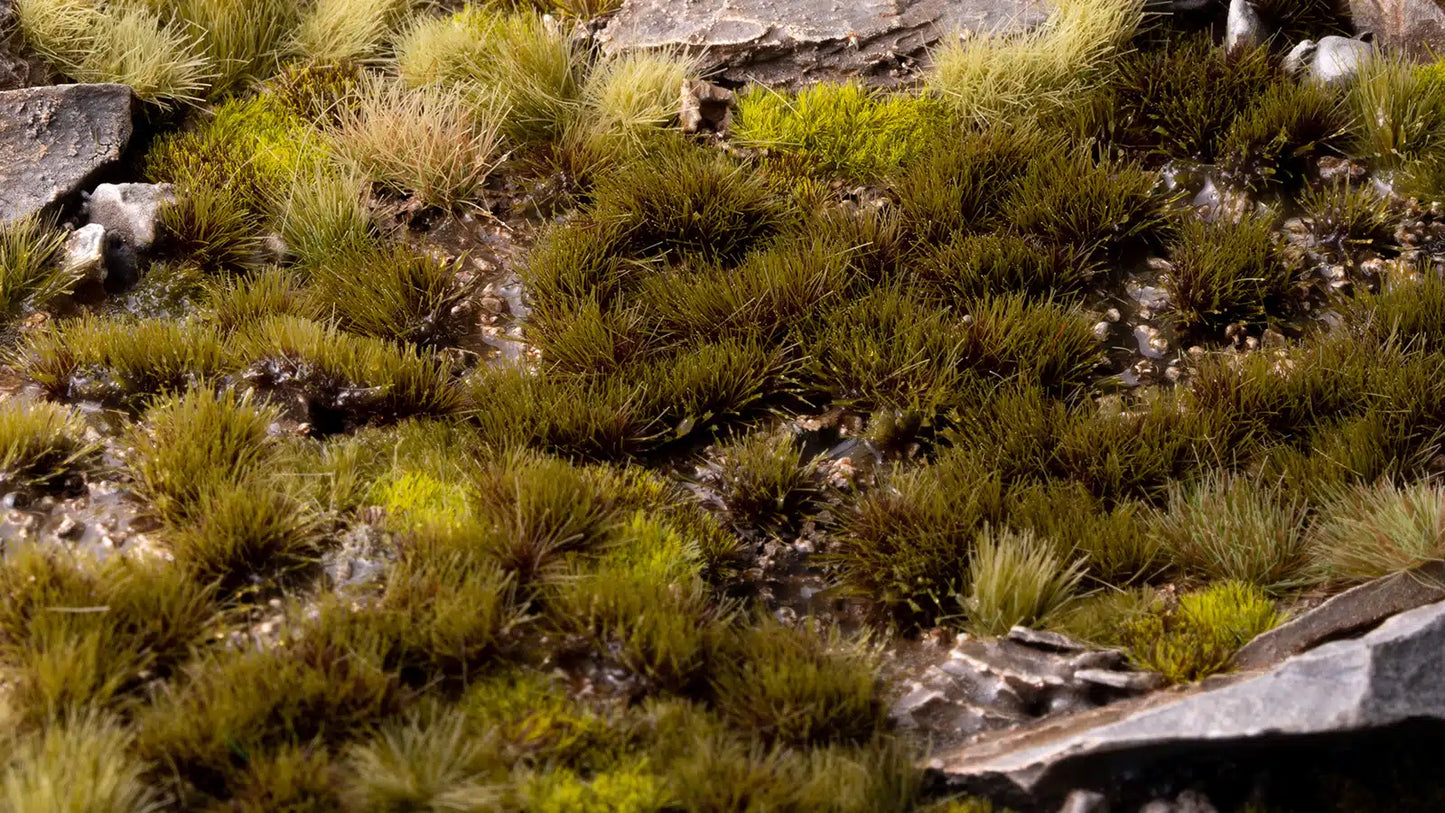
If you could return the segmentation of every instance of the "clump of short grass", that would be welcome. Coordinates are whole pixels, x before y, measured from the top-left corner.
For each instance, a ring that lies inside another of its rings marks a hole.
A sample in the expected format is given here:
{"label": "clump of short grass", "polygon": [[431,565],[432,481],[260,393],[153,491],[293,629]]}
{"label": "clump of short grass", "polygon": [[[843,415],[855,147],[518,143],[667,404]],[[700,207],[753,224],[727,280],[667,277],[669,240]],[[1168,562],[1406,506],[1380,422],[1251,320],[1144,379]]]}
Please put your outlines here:
{"label": "clump of short grass", "polygon": [[1212,163],[1219,153],[1220,143],[1236,119],[1262,94],[1275,83],[1283,81],[1265,47],[1228,50],[1215,45],[1206,31],[1156,49],[1143,51],[1125,58],[1112,91],[1116,96],[1118,121],[1113,137],[1118,143],[1142,147],[1166,156]]}
{"label": "clump of short grass", "polygon": [[348,781],[347,799],[353,809],[376,810],[416,809],[481,809],[498,804],[503,797],[499,749],[493,739],[476,736],[464,713],[450,710],[387,724],[369,740],[349,745],[346,754]]}
{"label": "clump of short grass", "polygon": [[234,591],[270,578],[286,578],[316,561],[320,551],[320,530],[317,518],[310,507],[291,495],[288,484],[271,472],[251,473],[233,480],[221,479],[211,472],[203,474],[208,478],[190,506],[187,519],[164,528],[160,535],[178,565],[195,578]]}
{"label": "clump of short grass", "polygon": [[1350,31],[1348,15],[1342,14],[1339,6],[1331,0],[1256,0],[1254,7],[1269,28],[1286,41],[1293,42],[1306,37],[1318,39],[1322,36],[1331,34],[1348,35]]}
{"label": "clump of short grass", "polygon": [[0,487],[7,491],[23,488],[68,490],[77,486],[79,478],[99,467],[100,443],[87,437],[84,421],[69,408],[51,403],[28,403],[12,397],[0,406]]}
{"label": "clump of short grass", "polygon": [[79,712],[56,719],[41,730],[23,736],[8,755],[7,765],[0,777],[5,808],[15,811],[83,811],[90,813],[156,813],[164,808],[163,799],[147,779],[148,766],[129,752],[134,738],[120,720],[92,712]]}
{"label": "clump of short grass", "polygon": [[1150,229],[1159,224],[1165,209],[1165,202],[1154,194],[1157,178],[1136,164],[1114,160],[1096,161],[1084,150],[1068,152],[1053,152],[1032,161],[1004,206],[1010,223],[1021,231],[1056,243],[1073,246],[1084,252],[1111,250],[1141,240]]}
{"label": "clump of short grass", "polygon": [[1369,60],[1350,90],[1348,99],[1356,122],[1355,150],[1375,159],[1387,167],[1399,167],[1419,161],[1437,161],[1445,151],[1445,83],[1425,70],[1399,58],[1382,57]]}
{"label": "clump of short grass", "polygon": [[898,199],[905,228],[926,241],[937,242],[958,231],[987,231],[998,225],[1009,191],[1038,156],[1062,149],[1054,138],[1035,126],[1021,125],[1017,127],[997,127],[964,134],[956,144],[930,150],[898,174],[891,184]]}
{"label": "clump of short grass", "polygon": [[196,33],[198,49],[204,54],[212,70],[210,96],[216,98],[244,91],[250,83],[268,78],[276,72],[285,54],[285,39],[298,20],[300,8],[287,0],[263,0],[259,3],[240,0],[143,0],[148,5],[163,16],[173,11],[175,20]]}
{"label": "clump of short grass", "polygon": [[157,222],[157,238],[164,251],[186,258],[208,273],[225,275],[243,272],[258,265],[262,243],[262,222],[236,188],[189,184],[179,187],[176,201],[162,207]]}
{"label": "clump of short grass", "polygon": [[1084,575],[1084,561],[1068,562],[1052,548],[1048,540],[1040,539],[1031,532],[1017,532],[986,527],[979,536],[969,557],[966,577],[967,591],[959,597],[969,629],[979,635],[1001,635],[1015,625],[1042,626],[1072,598]]}
{"label": "clump of short grass", "polygon": [[229,335],[272,316],[296,316],[304,318],[317,318],[321,316],[314,297],[304,287],[293,271],[276,267],[270,267],[254,274],[223,279],[209,287],[204,312],[207,321],[217,326],[222,333]]}
{"label": "clump of short grass", "polygon": [[1066,298],[1078,292],[1092,278],[1095,267],[1068,247],[1051,246],[1005,232],[957,236],[944,245],[925,254],[914,263],[914,273],[949,299],[967,303],[991,296],[1017,293],[1039,298]]}
{"label": "clump of short grass", "polygon": [[1281,81],[1272,84],[1233,120],[1219,148],[1221,165],[1237,184],[1252,188],[1276,186],[1293,187],[1302,182],[1314,160],[1323,155],[1342,152],[1353,125],[1350,111],[1339,92],[1320,83]]}
{"label": "clump of short grass", "polygon": [[679,91],[688,81],[698,78],[701,61],[684,53],[631,51],[607,57],[591,67],[581,90],[581,98],[588,112],[578,118],[578,122],[591,137],[601,139],[599,146],[625,145],[640,146],[649,137],[677,119]]}
{"label": "clump of short grass", "polygon": [[15,4],[16,22],[28,46],[75,81],[85,83],[117,83],[130,85],[140,99],[164,107],[200,101],[212,76],[212,69],[198,40],[179,22],[167,22],[143,4],[113,4],[104,6],[85,0],[22,0]]}
{"label": "clump of short grass", "polygon": [[1201,591],[1180,596],[1177,607],[1159,609],[1135,616],[1124,623],[1123,638],[1132,660],[1139,669],[1158,672],[1172,683],[1192,682],[1228,669],[1232,654],[1250,640],[1276,625],[1280,619],[1272,603],[1256,588],[1242,583],[1226,581]]}
{"label": "clump of short grass", "polygon": [[372,234],[371,217],[365,201],[370,193],[368,180],[357,172],[333,172],[317,170],[294,177],[281,208],[277,227],[289,251],[303,268],[318,268],[337,254],[368,242]]}
{"label": "clump of short grass", "polygon": [[1445,499],[1438,484],[1426,482],[1402,485],[1387,481],[1374,484],[1353,486],[1333,495],[1313,530],[1313,554],[1318,557],[1321,575],[1352,581],[1363,581],[1445,558]]}
{"label": "clump of short grass", "polygon": [[813,465],[804,461],[796,439],[786,432],[747,434],[718,448],[713,463],[707,467],[704,479],[716,492],[733,523],[741,527],[756,527],[772,531],[795,529],[810,506],[820,496]]}
{"label": "clump of short grass", "polygon": [[255,404],[250,397],[227,390],[219,392],[202,386],[182,395],[158,402],[146,413],[144,423],[132,430],[130,440],[133,451],[129,466],[135,481],[135,490],[157,516],[178,522],[198,517],[197,505],[207,488],[218,482],[237,482],[257,470],[276,451],[277,442],[268,432],[279,416],[275,409]]}
{"label": "clump of short grass", "polygon": [[1306,506],[1299,498],[1247,478],[1216,475],[1187,487],[1177,486],[1171,489],[1168,505],[1154,517],[1151,530],[1160,540],[1161,547],[1171,564],[1185,575],[1212,580],[1239,581],[1271,592],[1297,584],[1310,563],[1305,530]]}
{"label": "clump of short grass", "polygon": [[46,220],[33,216],[0,225],[0,313],[11,314],[25,306],[42,307],[58,297],[69,294],[81,280],[80,274],[59,262],[65,235]]}
{"label": "clump of short grass", "polygon": [[[479,111],[471,98],[458,90],[432,85],[412,89],[389,79],[375,79],[361,83],[355,103],[342,107],[331,139],[338,154],[361,174],[393,193],[411,195],[424,205],[448,208],[465,203],[479,203],[487,180],[502,158],[500,133],[501,115],[485,106]],[[404,152],[396,148],[400,143],[408,145]]]}
{"label": "clump of short grass", "polygon": [[741,96],[732,131],[733,138],[742,145],[800,156],[810,173],[836,174],[855,179],[874,179],[916,159],[936,142],[957,128],[945,105],[929,96],[883,95],[871,92],[855,83],[842,84],[817,84],[792,95],[766,89],[755,89]]}
{"label": "clump of short grass", "polygon": [[235,338],[234,354],[251,363],[246,376],[258,386],[297,394],[305,403],[313,430],[324,434],[371,422],[390,423],[414,415],[448,415],[461,409],[464,401],[448,364],[421,353],[414,347],[401,347],[385,340],[347,334],[325,324],[291,316],[275,316],[259,322]]}
{"label": "clump of short grass", "polygon": [[415,0],[318,0],[303,11],[287,48],[303,55],[314,63],[329,64],[378,61],[384,57],[389,40],[416,4]]}
{"label": "clump of short grass", "polygon": [[1280,314],[1287,303],[1293,280],[1291,272],[1279,253],[1272,223],[1266,217],[1246,216],[1237,221],[1206,221],[1190,218],[1179,226],[1172,247],[1172,267],[1164,283],[1176,321],[1181,327],[1215,332],[1235,323],[1259,324],[1269,316]]}
{"label": "clump of short grass", "polygon": [[146,396],[184,390],[202,380],[216,376],[228,367],[220,336],[210,325],[167,319],[138,319],[85,317],[59,323],[55,327],[31,337],[19,351],[18,368],[56,400],[89,399],[134,407]]}
{"label": "clump of short grass", "polygon": [[463,281],[461,263],[436,260],[401,244],[379,245],[369,241],[350,243],[310,269],[311,290],[317,312],[331,315],[341,327],[360,334],[430,346],[450,344],[467,330],[460,308],[470,289]]}
{"label": "clump of short grass", "polygon": [[1359,186],[1347,183],[1328,183],[1306,190],[1300,198],[1300,204],[1310,222],[1314,237],[1320,244],[1333,247],[1342,251],[1352,248],[1389,248],[1395,236],[1387,199],[1368,186]]}
{"label": "clump of short grass", "polygon": [[811,629],[791,629],[771,620],[736,634],[733,656],[726,658],[711,682],[717,708],[730,723],[769,742],[800,746],[867,741],[881,728],[883,709],[876,664],[864,646],[846,643],[836,634],[824,637]]}
{"label": "clump of short grass", "polygon": [[1116,57],[1135,34],[1144,18],[1142,0],[1068,0],[1058,3],[1049,19],[1037,28],[1019,36],[1003,37],[981,36],[947,38],[934,57],[935,66],[926,85],[967,120],[987,125],[1048,116],[1069,109],[1107,78]]}
{"label": "clump of short grass", "polygon": [[186,659],[204,635],[213,613],[211,588],[191,580],[183,572],[160,563],[137,563],[114,557],[102,563],[74,557],[67,552],[27,546],[14,551],[0,568],[0,583],[5,587],[0,602],[0,661],[17,709],[35,719],[119,703],[156,678],[165,677]]}
{"label": "clump of short grass", "polygon": [[737,162],[717,152],[699,149],[681,142],[667,142],[638,162],[600,178],[596,184],[593,216],[600,223],[617,228],[631,251],[646,255],[696,254],[710,262],[735,261],[760,241],[776,232],[788,217],[785,206],[762,179]]}

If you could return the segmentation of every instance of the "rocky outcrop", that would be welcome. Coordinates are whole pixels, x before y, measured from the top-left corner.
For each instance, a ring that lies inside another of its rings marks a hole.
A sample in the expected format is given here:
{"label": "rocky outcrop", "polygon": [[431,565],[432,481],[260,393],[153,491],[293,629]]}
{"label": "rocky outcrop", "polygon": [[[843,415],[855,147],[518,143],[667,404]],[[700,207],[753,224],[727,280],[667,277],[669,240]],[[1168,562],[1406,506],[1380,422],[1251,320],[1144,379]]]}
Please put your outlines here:
{"label": "rocky outcrop", "polygon": [[1423,59],[1432,59],[1439,54],[1445,54],[1445,5],[1438,0],[1349,0],[1350,13],[1357,32],[1373,34],[1380,45]]}
{"label": "rocky outcrop", "polygon": [[132,135],[133,94],[128,86],[109,84],[38,87],[0,93],[0,225],[38,213],[79,192],[96,174],[118,162]]}
{"label": "rocky outcrop", "polygon": [[1173,758],[1201,758],[1223,750],[1283,746],[1297,741],[1342,738],[1430,721],[1445,723],[1445,603],[1436,603],[1394,617],[1360,639],[1333,642],[1289,659],[1267,673],[1239,676],[1181,691],[1166,692],[1077,715],[1048,719],[1037,725],[981,738],[934,762],[953,785],[1002,797],[1023,805],[1058,804],[1070,790],[1110,788],[1130,777],[1146,776],[1149,765]]}
{"label": "rocky outcrop", "polygon": [[678,2],[671,0],[628,0],[600,35],[608,53],[634,49],[681,48],[702,56],[709,68],[718,69],[720,80],[731,83],[756,82],[773,86],[795,86],[814,81],[858,78],[877,85],[893,85],[927,63],[927,51],[945,36],[1012,32],[1024,30],[1046,19],[1050,7],[1047,0],[865,0],[844,4],[831,0],[731,0],[722,3]]}
{"label": "rocky outcrop", "polygon": [[1015,627],[1004,639],[981,639],[962,634],[947,651],[914,672],[916,676],[904,682],[905,692],[892,707],[891,716],[898,726],[921,733],[932,743],[959,742],[980,732],[1022,724],[1044,716],[1095,708],[1157,688],[1163,683],[1157,674],[1129,670],[1122,651],[1094,649],[1061,635]]}

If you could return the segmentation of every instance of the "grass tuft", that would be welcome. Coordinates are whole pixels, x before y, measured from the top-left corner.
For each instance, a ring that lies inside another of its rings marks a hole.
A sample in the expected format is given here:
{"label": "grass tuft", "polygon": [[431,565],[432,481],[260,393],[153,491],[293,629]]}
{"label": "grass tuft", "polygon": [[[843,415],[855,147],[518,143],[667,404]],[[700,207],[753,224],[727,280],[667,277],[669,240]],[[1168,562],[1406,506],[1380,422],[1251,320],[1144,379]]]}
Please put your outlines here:
{"label": "grass tuft", "polygon": [[787,432],[759,433],[743,436],[717,448],[714,458],[704,473],[704,482],[715,489],[733,524],[744,528],[753,527],[779,533],[797,529],[806,513],[820,495],[813,464],[804,460],[796,439]]}
{"label": "grass tuft", "polygon": [[1062,152],[1055,151],[1032,161],[1005,206],[1010,222],[1021,231],[1059,244],[1072,246],[1084,252],[1115,249],[1140,240],[1146,231],[1160,223],[1165,202],[1154,195],[1157,177],[1134,164],[1121,161],[1095,162],[1086,151]]}
{"label": "grass tuft", "polygon": [[[434,86],[411,89],[391,80],[377,79],[361,83],[354,103],[340,108],[338,125],[331,137],[336,150],[358,173],[394,193],[412,195],[423,205],[449,208],[465,203],[480,203],[485,183],[502,158],[500,133],[501,115],[485,104],[479,111],[471,98],[460,91]],[[407,145],[405,152],[397,149],[399,142]]]}
{"label": "grass tuft", "polygon": [[1363,581],[1445,558],[1445,503],[1439,486],[1431,483],[1400,485],[1386,481],[1371,485],[1358,485],[1333,495],[1313,531],[1313,550],[1325,576],[1352,581]]}
{"label": "grass tuft", "polygon": [[315,311],[332,316],[342,328],[363,335],[430,346],[448,345],[462,336],[469,327],[460,306],[471,290],[463,281],[461,263],[440,261],[400,244],[376,245],[370,241],[349,243],[309,270]]}
{"label": "grass tuft", "polygon": [[305,8],[288,46],[292,50],[303,55],[313,63],[330,64],[380,61],[386,54],[388,41],[415,5],[415,0],[317,0]]}
{"label": "grass tuft", "polygon": [[59,262],[61,249],[65,241],[65,234],[43,219],[33,216],[0,225],[0,314],[11,314],[23,307],[43,307],[58,297],[68,295],[81,280],[80,274]]}
{"label": "grass tuft", "polygon": [[1294,187],[1301,184],[1318,156],[1342,152],[1353,125],[1350,111],[1339,92],[1320,83],[1279,81],[1272,84],[1233,120],[1219,148],[1221,165],[1235,183],[1252,189],[1275,186]]}
{"label": "grass tuft", "polygon": [[1293,279],[1276,246],[1273,223],[1265,217],[1247,216],[1236,222],[1224,221],[1211,222],[1190,218],[1179,226],[1172,247],[1172,268],[1164,283],[1177,324],[1195,330],[1216,331],[1235,323],[1259,324],[1269,316],[1280,315],[1288,301]]}
{"label": "grass tuft", "polygon": [[82,476],[100,466],[100,443],[86,438],[86,425],[76,413],[65,407],[49,403],[26,403],[13,398],[0,405],[0,488],[7,492],[23,488],[66,491],[75,490]]}
{"label": "grass tuft", "polygon": [[0,783],[5,808],[12,811],[84,811],[88,813],[155,813],[165,809],[163,796],[155,791],[146,776],[148,766],[130,754],[133,737],[119,721],[91,712],[64,716],[39,731],[22,737],[10,753]]}
{"label": "grass tuft", "polygon": [[960,116],[984,126],[1050,116],[1070,109],[1107,78],[1117,55],[1130,41],[1144,19],[1142,0],[1066,0],[1058,3],[1049,19],[1037,29],[1015,37],[976,36],[947,38],[934,55],[935,67],[927,79],[928,88],[957,110]]}
{"label": "grass tuft", "polygon": [[96,400],[108,404],[135,407],[147,396],[184,390],[200,381],[220,374],[228,366],[219,333],[206,324],[165,319],[104,319],[86,315],[32,336],[20,351],[18,366],[22,373],[42,387],[51,398],[59,400]]}
{"label": "grass tuft", "polygon": [[970,631],[980,635],[1002,635],[1015,625],[1042,626],[1072,598],[1084,575],[1084,561],[1068,563],[1051,546],[1049,541],[1037,538],[1030,532],[997,531],[985,525],[977,540],[968,562],[966,595],[960,597]]}
{"label": "grass tuft", "polygon": [[1310,222],[1314,237],[1322,245],[1331,246],[1343,251],[1353,248],[1389,249],[1394,239],[1394,230],[1388,200],[1369,186],[1358,186],[1347,183],[1328,183],[1306,190],[1300,198],[1300,204]]}
{"label": "grass tuft", "polygon": [[1181,596],[1175,608],[1157,606],[1147,613],[1136,613],[1124,623],[1123,638],[1132,660],[1138,668],[1161,673],[1170,683],[1192,682],[1226,670],[1233,653],[1250,640],[1275,626],[1280,619],[1274,607],[1258,589],[1241,583],[1225,581],[1202,591]]}
{"label": "grass tuft", "polygon": [[1239,581],[1271,592],[1297,585],[1309,564],[1305,528],[1306,510],[1302,500],[1249,479],[1216,475],[1192,486],[1172,488],[1167,508],[1155,516],[1151,526],[1167,559],[1185,575],[1216,581]]}

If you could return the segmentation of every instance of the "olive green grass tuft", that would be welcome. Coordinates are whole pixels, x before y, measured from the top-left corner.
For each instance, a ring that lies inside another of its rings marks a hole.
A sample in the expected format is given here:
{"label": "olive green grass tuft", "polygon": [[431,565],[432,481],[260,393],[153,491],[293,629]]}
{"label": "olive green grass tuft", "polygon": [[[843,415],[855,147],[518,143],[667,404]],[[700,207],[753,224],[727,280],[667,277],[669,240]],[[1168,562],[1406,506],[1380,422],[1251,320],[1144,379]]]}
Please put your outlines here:
{"label": "olive green grass tuft", "polygon": [[1098,269],[1071,248],[1049,245],[1006,232],[984,234],[957,235],[942,246],[928,251],[912,263],[912,271],[917,278],[936,290],[945,301],[967,304],[992,295],[1021,294],[1040,299],[1067,299],[1080,292]]}
{"label": "olive green grass tuft", "polygon": [[1305,527],[1307,506],[1301,498],[1284,493],[1282,489],[1240,476],[1213,475],[1189,486],[1172,487],[1168,505],[1154,516],[1150,525],[1168,562],[1184,576],[1210,581],[1238,581],[1274,593],[1300,584],[1311,564]]}
{"label": "olive green grass tuft", "polygon": [[69,552],[25,546],[11,553],[0,567],[0,583],[5,587],[0,602],[0,662],[18,710],[38,723],[51,716],[107,706],[121,707],[156,679],[168,676],[184,662],[208,631],[214,611],[211,589],[189,578],[184,572],[160,562],[144,563],[113,557],[103,562],[73,556]]}
{"label": "olive green grass tuft", "polygon": [[935,50],[933,70],[927,78],[927,88],[957,110],[961,117],[984,126],[1054,116],[1078,104],[1107,79],[1119,54],[1123,52],[1145,18],[1143,0],[1066,0],[1057,4],[1049,19],[1034,30],[1018,36],[1002,37],[989,36],[949,37]]}
{"label": "olive green grass tuft", "polygon": [[809,627],[794,630],[770,619],[736,633],[730,657],[725,657],[711,683],[717,708],[731,724],[768,742],[797,746],[866,742],[882,730],[884,710],[875,657],[864,644],[846,642],[836,633],[824,635]]}
{"label": "olive green grass tuft", "polygon": [[1234,119],[1219,147],[1220,163],[1233,183],[1249,188],[1296,187],[1304,180],[1312,162],[1324,155],[1343,154],[1354,125],[1351,110],[1345,103],[1343,93],[1319,83],[1280,81],[1272,84]]}
{"label": "olive green grass tuft", "polygon": [[254,386],[297,395],[306,405],[313,431],[325,434],[371,423],[391,423],[411,416],[452,414],[464,408],[464,398],[449,364],[419,352],[415,347],[401,347],[389,341],[345,333],[329,325],[292,316],[276,316],[261,321],[237,336],[232,351],[250,363],[245,375]]}
{"label": "olive green grass tuft", "polygon": [[998,475],[968,455],[944,453],[932,465],[886,470],[875,489],[865,493],[842,518],[835,548],[822,558],[832,568],[844,593],[867,597],[873,605],[903,625],[929,626],[958,612],[955,599],[970,551],[984,525],[1002,522],[1006,510],[1005,489]]}
{"label": "olive green grass tuft", "polygon": [[1142,240],[1150,229],[1159,225],[1168,207],[1168,201],[1154,193],[1157,177],[1132,162],[1117,160],[1096,161],[1085,151],[1056,151],[1031,161],[1005,205],[1009,222],[1020,231],[1058,244],[1072,246],[1083,252],[1111,251]]}
{"label": "olive green grass tuft", "polygon": [[1281,256],[1271,220],[1264,216],[1246,216],[1237,221],[1206,221],[1190,217],[1178,226],[1171,248],[1171,267],[1164,282],[1174,317],[1179,326],[1191,330],[1218,331],[1233,323],[1260,324],[1270,317],[1285,315],[1293,285],[1293,275]]}
{"label": "olive green grass tuft", "polygon": [[814,462],[803,460],[802,450],[796,438],[786,431],[749,433],[717,447],[703,474],[703,482],[715,492],[733,525],[742,528],[755,528],[777,533],[796,531],[808,512],[822,496]]}
{"label": "olive green grass tuft", "polygon": [[1225,581],[1198,592],[1181,595],[1176,606],[1157,606],[1149,612],[1135,615],[1126,622],[1122,637],[1132,660],[1139,669],[1158,672],[1171,683],[1193,682],[1228,669],[1231,657],[1241,646],[1279,623],[1280,618],[1273,605],[1257,588],[1237,582]]}
{"label": "olive green grass tuft", "polygon": [[904,229],[928,242],[940,242],[957,231],[988,231],[1001,223],[1006,198],[1018,180],[1039,156],[1063,150],[1057,139],[1036,126],[1021,125],[1015,128],[989,128],[980,133],[969,132],[947,147],[930,150],[899,173],[891,182],[901,210]]}
{"label": "olive green grass tuft", "polygon": [[751,247],[780,230],[788,216],[786,208],[761,177],[719,152],[698,149],[679,141],[668,141],[638,162],[597,179],[593,216],[597,222],[620,230],[625,247],[641,255],[693,254],[709,262],[738,261]]}
{"label": "olive green grass tuft", "polygon": [[1209,32],[1201,32],[1160,48],[1138,52],[1123,58],[1116,81],[1110,88],[1117,102],[1112,140],[1118,144],[1143,148],[1163,156],[1212,163],[1220,153],[1220,143],[1236,119],[1273,85],[1284,81],[1265,47],[1228,50],[1214,44]]}
{"label": "olive green grass tuft", "polygon": [[1307,37],[1318,40],[1321,36],[1334,34],[1348,36],[1351,32],[1348,15],[1341,12],[1340,6],[1332,0],[1256,0],[1254,7],[1269,29],[1276,32],[1275,36],[1285,42],[1294,42]]}
{"label": "olive green grass tuft", "polygon": [[1445,340],[1445,278],[1422,262],[1403,268],[1407,273],[1389,282],[1379,294],[1360,296],[1360,306],[1352,310],[1352,322],[1356,324],[1366,339],[1380,345],[1393,338],[1406,350],[1434,350]]}
{"label": "olive green grass tuft", "polygon": [[1388,199],[1379,194],[1371,186],[1337,182],[1324,184],[1308,189],[1301,195],[1300,204],[1311,225],[1312,234],[1318,243],[1343,251],[1354,248],[1390,249],[1394,240],[1394,225]]}
{"label": "olive green grass tuft", "polygon": [[163,251],[185,258],[209,273],[222,275],[242,273],[259,265],[262,246],[262,222],[236,188],[188,184],[177,187],[178,194],[175,201],[162,207],[157,220],[157,240]]}
{"label": "olive green grass tuft", "polygon": [[141,100],[165,108],[201,101],[214,71],[200,42],[181,21],[168,22],[143,4],[122,3],[102,5],[86,0],[22,0],[15,4],[15,19],[24,41],[38,54],[76,82],[129,84]]}
{"label": "olive green grass tuft", "polygon": [[1386,57],[1369,60],[1349,92],[1349,103],[1353,110],[1356,127],[1353,151],[1376,160],[1386,167],[1400,167],[1416,163],[1437,161],[1445,151],[1445,82],[1427,70],[1399,58]]}
{"label": "olive green grass tuft", "polygon": [[1387,480],[1373,484],[1360,484],[1340,490],[1332,495],[1312,531],[1312,553],[1318,559],[1320,576],[1347,581],[1363,581],[1445,558],[1445,514],[1440,485],[1429,482],[1398,484]]}
{"label": "olive green grass tuft", "polygon": [[1070,563],[1053,548],[1050,540],[1037,538],[1033,533],[998,530],[986,526],[979,535],[969,557],[966,577],[967,591],[959,596],[969,630],[980,635],[1002,635],[1015,625],[1042,626],[1072,598],[1084,575],[1084,562],[1080,560]]}
{"label": "olive green grass tuft", "polygon": [[461,337],[469,327],[461,307],[471,288],[464,281],[462,263],[437,260],[401,244],[377,245],[368,241],[351,243],[311,268],[309,274],[315,311],[332,316],[343,329],[364,335],[431,346],[446,346]]}
{"label": "olive green grass tuft", "polygon": [[81,485],[82,477],[100,468],[100,443],[87,437],[86,426],[80,416],[67,407],[45,402],[29,403],[12,398],[0,405],[0,488],[7,492],[22,489],[34,489],[42,491],[72,491]]}
{"label": "olive green grass tuft", "polygon": [[208,324],[157,318],[145,319],[83,317],[65,321],[30,337],[18,352],[18,369],[55,400],[94,400],[113,405],[137,408],[147,396],[181,391],[224,372],[229,366],[220,334]]}
{"label": "olive green grass tuft", "polygon": [[288,249],[303,269],[319,267],[335,255],[369,242],[373,236],[371,215],[366,202],[370,194],[370,184],[366,178],[357,172],[332,172],[322,168],[300,174],[294,178],[280,208],[277,227]]}
{"label": "olive green grass tuft", "polygon": [[548,0],[546,6],[554,11],[571,18],[583,21],[588,21],[609,15],[618,10],[622,5],[621,0]]}
{"label": "olive green grass tuft", "polygon": [[1147,533],[1146,520],[1149,515],[1147,504],[1133,499],[1120,500],[1110,505],[1096,496],[1082,483],[1068,480],[1018,483],[1009,491],[1007,513],[1009,525],[1050,541],[1055,550],[1083,559],[1086,583],[1109,587],[1145,583],[1159,575],[1165,568],[1158,538]]}
{"label": "olive green grass tuft", "polygon": [[1097,646],[1117,648],[1124,646],[1127,631],[1143,617],[1151,613],[1162,611],[1162,598],[1155,589],[1147,587],[1137,587],[1121,589],[1106,587],[1078,597],[1051,619],[1048,629],[1062,633]]}
{"label": "olive green grass tuft", "polygon": [[[354,103],[340,108],[338,126],[330,135],[335,151],[357,172],[392,193],[414,196],[420,204],[445,208],[480,203],[486,181],[503,158],[501,136],[502,112],[491,104],[480,104],[459,90],[435,86],[408,88],[393,79],[374,79],[360,83]],[[407,150],[397,150],[397,144],[407,144]]]}
{"label": "olive green grass tuft", "polygon": [[0,798],[9,811],[86,811],[90,813],[157,813],[165,808],[165,799],[152,786],[147,776],[148,766],[130,753],[134,738],[121,721],[89,710],[59,717],[40,730],[19,737],[7,755],[7,764],[0,776]]}
{"label": "olive green grass tuft", "polygon": [[151,704],[136,715],[136,754],[168,766],[167,777],[188,783],[200,792],[225,799],[250,780],[250,764],[280,751],[304,746],[319,747],[338,744],[402,712],[404,697],[401,684],[385,663],[392,643],[374,619],[324,601],[315,616],[283,625],[281,642],[273,647],[213,651],[190,663],[183,676],[166,685]]}
{"label": "olive green grass tuft", "polygon": [[0,226],[0,313],[11,315],[23,307],[43,307],[58,297],[69,294],[82,279],[77,270],[64,267],[60,252],[67,236],[47,220],[32,216]]}
{"label": "olive green grass tuft", "polygon": [[662,50],[654,52],[630,51],[604,58],[591,66],[581,90],[581,96],[586,112],[575,117],[573,127],[579,129],[593,151],[637,149],[645,145],[662,129],[677,121],[679,89],[699,76],[702,64],[698,58],[684,53]]}
{"label": "olive green grass tuft", "polygon": [[212,282],[207,286],[207,295],[203,312],[206,321],[214,325],[225,335],[233,334],[272,316],[294,316],[304,318],[318,318],[322,316],[314,296],[304,286],[294,271],[273,266],[249,275],[232,277]]}
{"label": "olive green grass tuft", "polygon": [[414,0],[317,0],[305,7],[287,48],[314,63],[331,64],[354,62],[376,62],[385,58],[393,37],[397,35],[407,16],[419,4]]}
{"label": "olive green grass tuft", "polygon": [[800,156],[810,174],[825,173],[861,180],[877,178],[915,160],[939,140],[957,132],[959,128],[944,103],[927,96],[881,94],[850,84],[816,84],[793,95],[759,87],[740,97],[731,135],[741,145]]}

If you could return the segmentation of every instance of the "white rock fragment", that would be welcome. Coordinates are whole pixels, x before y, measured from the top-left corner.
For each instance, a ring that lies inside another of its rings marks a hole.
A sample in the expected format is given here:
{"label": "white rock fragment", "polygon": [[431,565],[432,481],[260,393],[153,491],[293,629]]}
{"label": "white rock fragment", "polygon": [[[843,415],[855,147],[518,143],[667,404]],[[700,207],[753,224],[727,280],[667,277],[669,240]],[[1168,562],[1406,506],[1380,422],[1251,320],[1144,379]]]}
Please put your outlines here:
{"label": "white rock fragment", "polygon": [[105,262],[104,248],[106,236],[106,229],[98,224],[91,224],[74,231],[67,239],[62,250],[64,267],[79,274],[85,279],[97,282],[104,282],[108,274]]}

